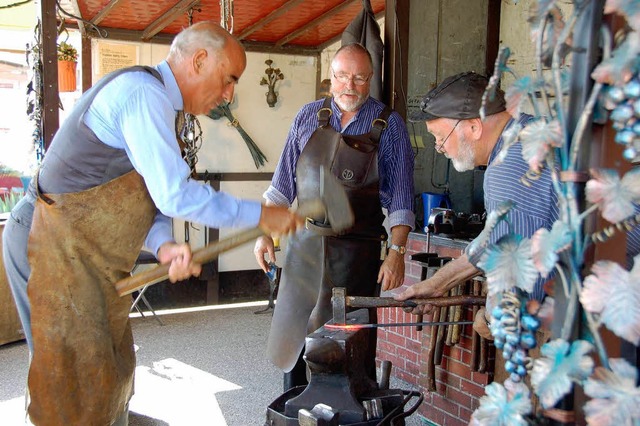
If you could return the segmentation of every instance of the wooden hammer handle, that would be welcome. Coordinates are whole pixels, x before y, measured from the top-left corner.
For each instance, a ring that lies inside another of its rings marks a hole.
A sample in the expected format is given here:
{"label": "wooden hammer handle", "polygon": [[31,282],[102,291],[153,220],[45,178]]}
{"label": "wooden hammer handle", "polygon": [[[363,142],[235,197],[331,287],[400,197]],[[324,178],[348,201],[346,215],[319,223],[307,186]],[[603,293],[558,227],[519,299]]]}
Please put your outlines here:
{"label": "wooden hammer handle", "polygon": [[[221,254],[232,249],[256,239],[265,234],[259,227],[243,231],[224,239],[219,240],[193,252],[193,262],[203,264],[212,261]],[[169,264],[164,264],[131,276],[118,281],[115,286],[119,296],[127,295],[148,285],[155,284],[168,278]],[[324,213],[325,207],[321,199],[313,199],[303,204],[296,210],[296,214],[301,217],[314,216]]]}
{"label": "wooden hammer handle", "polygon": [[[239,233],[231,237],[217,241],[193,252],[193,262],[202,264],[212,261],[222,253],[256,239],[264,234],[260,228],[254,228]],[[124,296],[142,288],[147,285],[155,284],[168,278],[168,273],[170,264],[163,264],[128,277],[117,282],[115,286],[119,296]]]}
{"label": "wooden hammer handle", "polygon": [[[426,387],[428,392],[436,392],[435,365],[435,355],[438,331],[440,326],[432,326],[431,329],[429,345],[428,350],[427,360],[426,383]],[[435,321],[439,320],[440,316],[440,308],[436,307],[433,313],[433,320]]]}

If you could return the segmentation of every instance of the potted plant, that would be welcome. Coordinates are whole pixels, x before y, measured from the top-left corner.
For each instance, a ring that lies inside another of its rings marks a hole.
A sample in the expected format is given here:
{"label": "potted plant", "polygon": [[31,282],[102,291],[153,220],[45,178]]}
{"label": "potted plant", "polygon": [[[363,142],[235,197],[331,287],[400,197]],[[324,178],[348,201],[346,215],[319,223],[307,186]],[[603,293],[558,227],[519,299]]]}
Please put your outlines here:
{"label": "potted plant", "polygon": [[60,92],[72,92],[76,90],[76,70],[78,54],[77,49],[67,42],[60,42],[57,47],[58,65],[58,86]]}

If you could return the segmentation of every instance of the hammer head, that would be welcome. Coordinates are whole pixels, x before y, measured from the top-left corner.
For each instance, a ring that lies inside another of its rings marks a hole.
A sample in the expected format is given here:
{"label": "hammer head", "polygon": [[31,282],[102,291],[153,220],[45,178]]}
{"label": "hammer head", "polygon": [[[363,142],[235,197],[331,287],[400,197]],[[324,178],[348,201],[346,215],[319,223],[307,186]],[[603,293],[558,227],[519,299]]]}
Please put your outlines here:
{"label": "hammer head", "polygon": [[353,226],[354,220],[354,215],[349,202],[345,189],[334,175],[332,175],[325,165],[320,167],[320,196],[325,207],[326,215],[333,231],[338,233],[344,231]]}
{"label": "hammer head", "polygon": [[321,166],[319,170],[319,197],[301,203],[297,211],[300,216],[306,216],[314,218],[323,217],[327,219],[330,225],[331,234],[333,235],[342,233],[352,227],[354,222],[354,215],[345,189],[338,180],[325,166]]}
{"label": "hammer head", "polygon": [[346,310],[347,306],[346,299],[346,288],[342,287],[334,287],[332,290],[332,295],[333,321],[334,325],[346,325]]}

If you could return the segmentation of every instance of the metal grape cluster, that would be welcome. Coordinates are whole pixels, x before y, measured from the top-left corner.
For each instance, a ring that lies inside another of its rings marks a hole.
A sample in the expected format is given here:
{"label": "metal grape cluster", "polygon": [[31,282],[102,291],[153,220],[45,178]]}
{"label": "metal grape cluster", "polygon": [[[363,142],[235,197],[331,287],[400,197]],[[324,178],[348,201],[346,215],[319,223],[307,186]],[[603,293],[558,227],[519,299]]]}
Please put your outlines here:
{"label": "metal grape cluster", "polygon": [[505,292],[499,305],[492,310],[491,332],[494,337],[494,343],[496,348],[502,351],[505,364],[505,369],[510,375],[510,379],[514,382],[519,382],[525,377],[532,366],[532,360],[528,354],[529,349],[536,347],[537,343],[535,334],[540,326],[540,321],[534,316],[526,312],[516,294],[509,292]]}
{"label": "metal grape cluster", "polygon": [[640,153],[640,79],[637,73],[627,82],[621,86],[615,85],[606,87],[604,91],[604,107],[611,111],[610,118],[613,123],[613,127],[617,132],[615,139],[616,142],[625,146],[623,154],[624,158],[630,161],[637,157]]}

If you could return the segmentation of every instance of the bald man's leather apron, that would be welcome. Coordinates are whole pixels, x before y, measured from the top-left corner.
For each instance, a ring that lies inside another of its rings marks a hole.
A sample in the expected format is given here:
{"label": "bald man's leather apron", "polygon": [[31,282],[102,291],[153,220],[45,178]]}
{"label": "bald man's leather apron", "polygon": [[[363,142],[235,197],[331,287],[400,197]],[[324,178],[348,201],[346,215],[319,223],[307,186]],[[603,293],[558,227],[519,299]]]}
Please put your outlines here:
{"label": "bald man's leather apron", "polygon": [[38,194],[28,246],[29,258],[32,270],[28,284],[34,346],[28,381],[31,400],[28,410],[31,421],[37,425],[111,425],[123,412],[133,392],[133,377],[135,362],[132,334],[128,315],[131,304],[130,298],[117,296],[114,283],[129,275],[157,211],[138,172],[132,171],[107,183],[81,192],[64,194]]}
{"label": "bald man's leather apron", "polygon": [[319,169],[321,165],[327,166],[345,188],[355,216],[354,226],[344,235],[334,235],[325,217],[318,217],[306,224],[308,228],[290,237],[288,243],[276,308],[274,312],[267,348],[267,353],[276,366],[287,372],[293,368],[304,345],[306,335],[322,326],[332,318],[331,294],[333,287],[346,287],[349,295],[371,296],[379,294],[381,288],[377,283],[381,254],[381,243],[386,240],[387,235],[383,226],[384,216],[380,202],[377,153],[379,140],[391,110],[387,107],[373,123],[369,133],[361,135],[344,135],[334,130],[329,124],[331,112],[329,98],[318,113],[319,126],[303,149],[296,167],[297,191],[299,205],[320,195]]}

